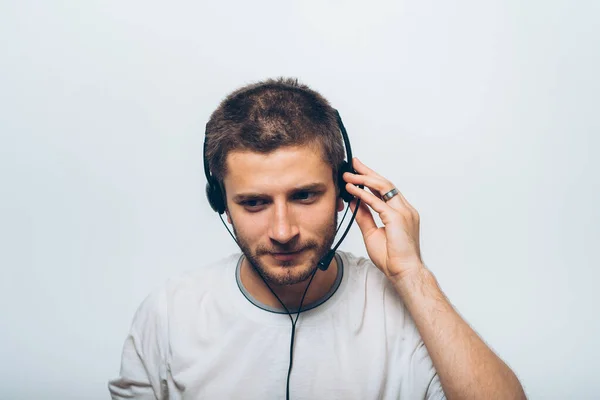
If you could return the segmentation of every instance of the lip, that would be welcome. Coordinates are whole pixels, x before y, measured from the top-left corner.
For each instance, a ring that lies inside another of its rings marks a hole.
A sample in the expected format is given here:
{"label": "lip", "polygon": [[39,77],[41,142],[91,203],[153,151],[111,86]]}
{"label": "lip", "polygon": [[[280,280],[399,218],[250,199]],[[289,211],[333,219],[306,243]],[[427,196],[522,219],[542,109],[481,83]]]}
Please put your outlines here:
{"label": "lip", "polygon": [[276,253],[270,253],[270,255],[274,258],[279,261],[288,261],[292,260],[301,254],[304,250],[300,250],[296,252]]}

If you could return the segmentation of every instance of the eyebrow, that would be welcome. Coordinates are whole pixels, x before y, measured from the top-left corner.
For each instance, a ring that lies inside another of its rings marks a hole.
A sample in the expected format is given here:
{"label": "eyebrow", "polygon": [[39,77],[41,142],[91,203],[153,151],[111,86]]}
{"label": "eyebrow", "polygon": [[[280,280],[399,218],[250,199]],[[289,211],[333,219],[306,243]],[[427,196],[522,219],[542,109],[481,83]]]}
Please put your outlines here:
{"label": "eyebrow", "polygon": [[[320,182],[315,183],[299,186],[294,188],[289,191],[289,193],[296,193],[306,191],[326,191],[327,185]],[[270,197],[266,195],[259,193],[253,193],[241,193],[234,196],[232,200],[236,202],[240,202],[248,200]]]}

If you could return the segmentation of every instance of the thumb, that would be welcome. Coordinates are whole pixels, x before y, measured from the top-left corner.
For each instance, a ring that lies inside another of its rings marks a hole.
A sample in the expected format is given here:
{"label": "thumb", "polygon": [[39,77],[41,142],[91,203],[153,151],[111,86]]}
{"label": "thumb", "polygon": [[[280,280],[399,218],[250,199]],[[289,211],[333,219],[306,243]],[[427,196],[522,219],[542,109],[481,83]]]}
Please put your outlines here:
{"label": "thumb", "polygon": [[[369,208],[364,202],[360,202],[358,211],[356,215],[356,220],[363,235],[363,237],[369,234],[373,229],[377,229],[377,225]],[[350,208],[353,213],[356,208],[357,199],[353,199],[350,203]]]}

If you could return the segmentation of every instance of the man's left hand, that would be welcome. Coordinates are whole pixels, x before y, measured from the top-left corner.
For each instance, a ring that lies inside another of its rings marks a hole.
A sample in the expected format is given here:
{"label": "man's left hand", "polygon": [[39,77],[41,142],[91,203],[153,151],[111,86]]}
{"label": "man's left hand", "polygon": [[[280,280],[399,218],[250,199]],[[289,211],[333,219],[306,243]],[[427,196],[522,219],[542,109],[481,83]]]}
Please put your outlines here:
{"label": "man's left hand", "polygon": [[[343,175],[348,192],[361,200],[359,210],[356,216],[356,220],[361,230],[369,257],[373,262],[393,283],[397,283],[405,277],[424,268],[421,257],[419,239],[419,214],[408,202],[400,192],[385,202],[381,197],[396,187],[393,184],[366,166],[356,158],[353,158],[353,166],[357,174],[347,173]],[[384,226],[378,228],[369,207],[377,212]],[[353,212],[355,208],[356,199],[350,205]],[[366,189],[361,189],[356,185],[364,185]]]}

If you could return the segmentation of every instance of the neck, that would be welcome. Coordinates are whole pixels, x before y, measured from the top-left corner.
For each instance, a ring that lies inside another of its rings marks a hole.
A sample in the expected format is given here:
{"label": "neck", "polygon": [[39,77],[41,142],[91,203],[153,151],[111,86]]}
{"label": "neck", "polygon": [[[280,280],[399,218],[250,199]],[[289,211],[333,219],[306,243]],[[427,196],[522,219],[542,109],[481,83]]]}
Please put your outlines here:
{"label": "neck", "polygon": [[[240,271],[241,281],[244,287],[253,298],[264,304],[274,308],[281,309],[281,304],[269,289],[256,271],[244,256]],[[302,303],[303,308],[308,305],[318,301],[326,295],[333,285],[337,277],[338,267],[335,256],[326,271],[323,271],[318,268]],[[292,309],[297,310],[300,306],[301,301],[307,286],[310,281],[310,278],[305,281],[296,284],[288,285],[281,285],[269,284],[270,287],[288,310]]]}

